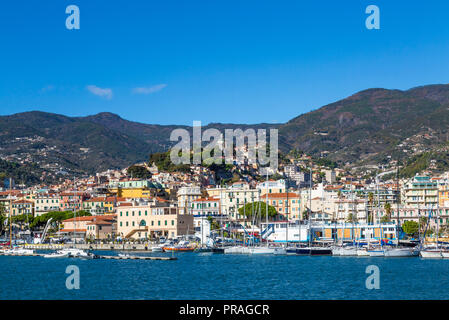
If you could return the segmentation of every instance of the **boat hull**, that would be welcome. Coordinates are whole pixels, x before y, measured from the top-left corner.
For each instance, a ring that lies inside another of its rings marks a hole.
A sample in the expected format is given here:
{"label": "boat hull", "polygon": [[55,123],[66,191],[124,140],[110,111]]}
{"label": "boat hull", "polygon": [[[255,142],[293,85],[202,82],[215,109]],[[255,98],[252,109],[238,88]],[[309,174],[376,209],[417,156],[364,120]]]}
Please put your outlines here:
{"label": "boat hull", "polygon": [[439,250],[423,250],[420,252],[420,256],[423,258],[429,258],[438,259],[443,258],[442,252]]}
{"label": "boat hull", "polygon": [[394,249],[390,249],[384,250],[384,256],[387,257],[416,257],[419,253],[419,251],[415,250],[412,248],[392,248]]}

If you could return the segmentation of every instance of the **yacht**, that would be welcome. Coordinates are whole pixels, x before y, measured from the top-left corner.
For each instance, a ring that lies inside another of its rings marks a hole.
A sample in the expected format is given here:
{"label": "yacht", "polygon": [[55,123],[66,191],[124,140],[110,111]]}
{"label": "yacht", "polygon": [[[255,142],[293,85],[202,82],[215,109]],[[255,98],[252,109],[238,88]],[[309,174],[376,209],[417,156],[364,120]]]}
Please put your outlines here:
{"label": "yacht", "polygon": [[420,251],[420,256],[423,258],[443,258],[442,251],[444,250],[437,248],[428,248]]}
{"label": "yacht", "polygon": [[52,253],[43,255],[44,258],[68,258],[70,256],[68,252],[54,252]]}
{"label": "yacht", "polygon": [[417,250],[414,248],[410,248],[405,247],[405,248],[398,247],[396,248],[388,248],[384,249],[384,256],[387,257],[415,257],[419,255],[419,250]]}
{"label": "yacht", "polygon": [[12,255],[32,255],[34,254],[34,250],[30,249],[23,248],[17,247],[13,247],[15,248],[9,249],[4,251],[5,254]]}
{"label": "yacht", "polygon": [[84,250],[75,248],[63,248],[65,249],[58,250],[57,253],[62,254],[68,254],[68,256],[73,257],[89,258],[90,256],[90,254]]}
{"label": "yacht", "polygon": [[377,248],[367,249],[367,252],[370,257],[384,257],[385,255],[384,249],[379,247],[380,248]]}

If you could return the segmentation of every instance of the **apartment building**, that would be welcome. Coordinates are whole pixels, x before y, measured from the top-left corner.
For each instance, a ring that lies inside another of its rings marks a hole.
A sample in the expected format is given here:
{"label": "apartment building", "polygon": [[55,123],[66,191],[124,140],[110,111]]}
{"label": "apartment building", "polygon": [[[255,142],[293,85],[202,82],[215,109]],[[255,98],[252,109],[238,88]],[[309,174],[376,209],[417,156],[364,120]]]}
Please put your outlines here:
{"label": "apartment building", "polygon": [[179,214],[178,208],[168,206],[165,204],[147,204],[121,204],[117,209],[117,235],[123,238],[127,239],[131,238],[136,239],[154,239],[162,236],[170,238],[175,238],[180,235],[194,234],[193,220],[193,216],[189,214]]}

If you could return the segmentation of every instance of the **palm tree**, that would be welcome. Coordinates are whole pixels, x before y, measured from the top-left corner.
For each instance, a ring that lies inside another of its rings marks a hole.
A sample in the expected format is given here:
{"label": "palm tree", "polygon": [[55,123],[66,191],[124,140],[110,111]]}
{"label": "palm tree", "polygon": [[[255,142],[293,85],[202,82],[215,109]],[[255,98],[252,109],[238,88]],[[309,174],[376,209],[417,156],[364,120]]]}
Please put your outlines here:
{"label": "palm tree", "polygon": [[3,203],[0,203],[0,235],[3,232],[4,224],[7,218],[6,215],[6,209]]}
{"label": "palm tree", "polygon": [[386,212],[386,216],[388,217],[388,222],[391,221],[391,204],[389,203],[385,203],[384,208]]}
{"label": "palm tree", "polygon": [[373,222],[372,209],[374,198],[374,194],[371,192],[369,192],[368,197],[369,208],[368,217],[368,222]]}

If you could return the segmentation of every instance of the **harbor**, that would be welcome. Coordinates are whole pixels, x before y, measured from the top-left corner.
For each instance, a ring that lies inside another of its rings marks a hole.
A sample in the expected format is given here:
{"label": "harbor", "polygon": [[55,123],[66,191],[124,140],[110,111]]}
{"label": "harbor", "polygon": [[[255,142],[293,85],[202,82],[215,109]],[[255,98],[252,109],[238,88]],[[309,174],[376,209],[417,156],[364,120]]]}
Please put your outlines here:
{"label": "harbor", "polygon": [[[183,252],[174,254],[178,259],[171,264],[160,261],[105,259],[84,260],[80,259],[48,259],[33,257],[0,256],[0,267],[1,299],[175,299],[363,299],[449,299],[449,293],[441,289],[449,286],[449,261],[444,259],[398,258],[311,256],[267,255],[233,255],[206,253]],[[366,268],[371,265],[379,266],[381,279],[379,290],[367,290],[365,286]],[[68,265],[77,265],[80,271],[80,290],[67,290],[65,285],[66,277],[65,270]],[[103,251],[93,251],[101,255]],[[117,256],[121,252],[111,252]]]}

